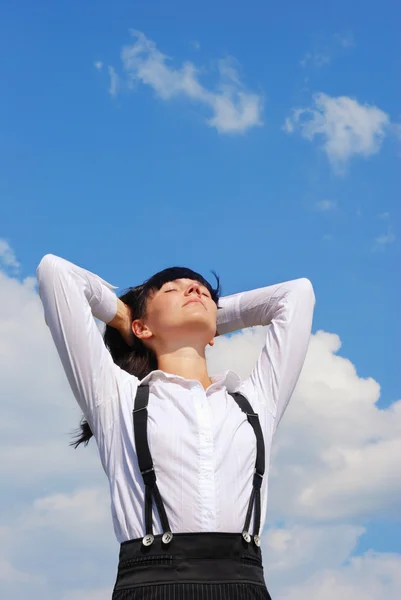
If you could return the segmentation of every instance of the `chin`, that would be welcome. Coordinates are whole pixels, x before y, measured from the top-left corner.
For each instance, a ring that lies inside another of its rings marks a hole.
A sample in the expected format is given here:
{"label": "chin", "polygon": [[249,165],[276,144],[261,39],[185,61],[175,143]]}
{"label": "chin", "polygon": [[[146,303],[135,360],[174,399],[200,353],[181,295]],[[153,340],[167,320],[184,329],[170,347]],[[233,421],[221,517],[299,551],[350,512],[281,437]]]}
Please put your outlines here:
{"label": "chin", "polygon": [[170,330],[169,335],[178,339],[182,337],[186,338],[194,336],[194,338],[198,343],[200,338],[205,341],[205,346],[214,338],[216,330],[216,322],[211,320],[209,315],[207,316],[195,310],[193,314],[189,315],[179,323],[175,323],[173,327],[169,328]]}

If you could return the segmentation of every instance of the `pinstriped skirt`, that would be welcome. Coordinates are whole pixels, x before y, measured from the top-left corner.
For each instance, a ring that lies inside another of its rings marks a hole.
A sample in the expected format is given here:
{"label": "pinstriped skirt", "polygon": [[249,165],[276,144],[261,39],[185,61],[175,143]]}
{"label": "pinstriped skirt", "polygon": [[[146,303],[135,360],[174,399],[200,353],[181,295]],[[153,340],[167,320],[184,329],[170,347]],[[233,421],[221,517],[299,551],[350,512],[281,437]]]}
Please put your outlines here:
{"label": "pinstriped skirt", "polygon": [[161,540],[161,536],[156,536],[152,546],[144,547],[141,539],[124,542],[121,546],[117,578],[113,593],[112,600],[272,600],[265,585],[260,548],[256,547],[253,543],[247,544],[240,534],[214,533],[197,533],[195,534],[175,534],[170,544],[164,545]]}

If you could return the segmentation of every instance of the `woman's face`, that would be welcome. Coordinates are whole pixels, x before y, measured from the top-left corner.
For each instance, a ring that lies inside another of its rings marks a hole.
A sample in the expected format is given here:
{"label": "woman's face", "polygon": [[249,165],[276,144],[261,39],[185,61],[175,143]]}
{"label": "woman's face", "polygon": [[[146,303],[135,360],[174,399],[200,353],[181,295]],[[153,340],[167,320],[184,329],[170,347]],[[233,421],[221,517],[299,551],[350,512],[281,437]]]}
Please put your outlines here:
{"label": "woman's face", "polygon": [[217,307],[207,288],[198,282],[188,279],[177,279],[177,280],[165,283],[160,290],[154,292],[148,299],[145,319],[134,321],[133,328],[135,334],[145,341],[174,345],[178,342],[201,345],[205,346],[212,341],[216,333]]}

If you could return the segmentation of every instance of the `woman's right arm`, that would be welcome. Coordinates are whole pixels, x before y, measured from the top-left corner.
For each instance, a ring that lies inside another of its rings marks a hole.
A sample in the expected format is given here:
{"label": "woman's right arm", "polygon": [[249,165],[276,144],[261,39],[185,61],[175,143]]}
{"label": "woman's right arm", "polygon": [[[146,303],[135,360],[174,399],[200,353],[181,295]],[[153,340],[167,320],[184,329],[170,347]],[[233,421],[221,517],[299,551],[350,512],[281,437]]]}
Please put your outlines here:
{"label": "woman's right arm", "polygon": [[111,425],[116,406],[112,406],[117,399],[119,381],[123,373],[114,363],[93,317],[122,329],[125,321],[129,321],[125,305],[117,299],[112,286],[96,275],[61,258],[48,254],[41,261],[37,270],[39,293],[44,309],[45,320],[48,325],[73,393],[95,435],[100,422],[99,408],[101,408],[102,426],[107,426],[106,420]]}

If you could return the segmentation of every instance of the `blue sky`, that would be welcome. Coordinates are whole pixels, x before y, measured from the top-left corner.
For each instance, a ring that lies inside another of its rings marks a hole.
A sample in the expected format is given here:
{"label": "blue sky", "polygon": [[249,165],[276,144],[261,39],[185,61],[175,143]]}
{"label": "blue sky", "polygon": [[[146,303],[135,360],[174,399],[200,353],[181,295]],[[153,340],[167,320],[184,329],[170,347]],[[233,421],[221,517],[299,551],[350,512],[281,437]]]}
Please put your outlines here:
{"label": "blue sky", "polygon": [[[284,2],[280,4],[252,0],[235,8],[231,2],[113,2],[95,1],[61,3],[16,1],[3,7],[0,25],[2,61],[0,75],[4,91],[1,96],[0,189],[2,201],[0,235],[19,259],[18,281],[33,274],[42,256],[51,251],[83,266],[122,288],[140,282],[163,267],[184,263],[208,276],[213,268],[220,274],[225,294],[304,276],[312,279],[317,299],[313,331],[323,330],[337,334],[343,343],[338,353],[353,363],[360,378],[372,378],[382,386],[378,407],[388,408],[400,395],[399,355],[400,257],[400,172],[401,142],[399,5],[393,1],[358,3]],[[401,552],[397,510],[366,517],[367,533],[358,540],[357,551]]]}

